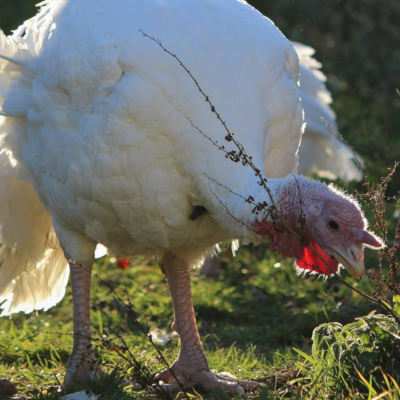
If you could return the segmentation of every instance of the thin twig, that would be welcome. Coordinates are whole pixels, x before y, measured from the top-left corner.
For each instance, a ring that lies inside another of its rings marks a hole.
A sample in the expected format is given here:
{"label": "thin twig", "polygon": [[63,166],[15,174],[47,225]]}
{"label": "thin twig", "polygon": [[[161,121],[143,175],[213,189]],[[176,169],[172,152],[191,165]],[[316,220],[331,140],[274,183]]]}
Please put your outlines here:
{"label": "thin twig", "polygon": [[[167,360],[161,350],[154,342],[152,338],[140,323],[138,323],[134,309],[132,303],[128,300],[127,304],[124,303],[110,288],[107,282],[101,281],[110,291],[113,297],[114,302],[116,303],[120,311],[124,312],[128,322],[134,323],[138,327],[142,334],[144,334],[149,341],[152,346],[156,351],[161,361],[174,378],[179,388],[187,400],[190,400],[187,394],[187,391],[173,369],[169,364]],[[116,335],[124,345],[132,359],[135,360],[135,365],[140,365],[136,360],[136,359],[129,349],[123,337],[117,334]],[[154,382],[157,388],[165,393],[165,391],[161,385],[157,382]]]}
{"label": "thin twig", "polygon": [[398,323],[400,323],[400,319],[393,310],[392,308],[387,306],[381,299],[377,298],[375,298],[367,294],[348,283],[341,277],[340,276],[336,276],[337,280],[350,289],[355,292],[369,301],[382,308],[392,316],[393,316]]}
{"label": "thin twig", "polygon": [[217,200],[224,209],[227,214],[236,222],[241,225],[245,227],[249,230],[255,233],[254,228],[247,224],[243,221],[238,218],[231,212],[229,208],[220,198],[213,190],[212,193]]}
{"label": "thin twig", "polygon": [[[178,55],[169,50],[160,40],[140,29],[139,31],[145,38],[149,39],[155,43],[166,53],[173,58],[186,73],[192,81],[199,92],[209,107],[211,112],[215,115],[217,119],[221,124],[226,134],[225,141],[233,143],[237,150],[227,152],[228,157],[227,158],[234,162],[242,162],[242,165],[250,167],[253,171],[258,180],[259,185],[264,188],[267,193],[271,203],[269,206],[271,216],[273,216],[275,207],[275,203],[272,192],[268,186],[268,180],[264,176],[259,168],[254,164],[253,159],[246,151],[244,145],[236,138],[236,134],[230,128],[217,109],[214,103],[202,87],[197,79],[192,72],[181,59]],[[189,121],[194,128],[205,137],[210,138],[189,119]],[[211,140],[212,143],[219,149],[226,152],[226,149],[217,142]]]}
{"label": "thin twig", "polygon": [[[140,324],[139,325],[140,329],[141,329],[143,334],[145,334],[148,339],[150,343],[156,351],[160,359],[167,369],[171,374],[179,387],[184,394],[187,399],[187,395],[185,387],[179,379],[172,367],[169,364],[167,360],[158,345],[155,344],[152,338],[151,334],[149,334],[144,330]],[[132,317],[134,314],[133,306],[131,302],[129,300],[128,303],[124,308],[128,307],[128,309],[127,318]],[[135,322],[137,321],[133,321],[131,322]]]}

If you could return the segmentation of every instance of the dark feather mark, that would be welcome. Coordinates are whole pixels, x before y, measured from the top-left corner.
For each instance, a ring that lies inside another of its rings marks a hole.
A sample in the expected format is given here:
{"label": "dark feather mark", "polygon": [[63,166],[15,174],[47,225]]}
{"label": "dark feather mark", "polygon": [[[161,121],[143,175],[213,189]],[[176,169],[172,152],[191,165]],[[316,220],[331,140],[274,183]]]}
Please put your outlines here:
{"label": "dark feather mark", "polygon": [[192,209],[191,215],[190,215],[189,219],[193,221],[197,219],[208,212],[206,208],[202,206],[198,205],[199,206],[194,206]]}

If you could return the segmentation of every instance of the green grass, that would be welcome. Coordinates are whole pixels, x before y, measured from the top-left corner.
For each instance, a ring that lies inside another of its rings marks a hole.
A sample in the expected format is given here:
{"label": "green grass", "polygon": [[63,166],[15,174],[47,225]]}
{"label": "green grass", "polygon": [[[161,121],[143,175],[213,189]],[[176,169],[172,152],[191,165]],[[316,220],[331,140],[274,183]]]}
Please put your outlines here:
{"label": "green grass", "polygon": [[[194,272],[193,287],[195,304],[201,331],[211,368],[220,371],[228,371],[241,378],[259,379],[268,383],[267,392],[258,394],[254,398],[279,398],[279,388],[274,388],[274,381],[282,379],[288,371],[293,374],[298,357],[293,347],[309,351],[312,331],[319,324],[330,321],[349,322],[356,316],[363,315],[371,308],[360,297],[338,283],[333,282],[303,280],[297,277],[291,264],[276,260],[259,249],[243,248],[238,257],[224,256],[225,269],[219,280],[207,281]],[[93,387],[107,399],[144,399],[151,398],[145,391],[134,391],[132,385],[135,380],[132,367],[116,350],[102,342],[102,337],[111,338],[117,346],[119,342],[112,334],[122,335],[135,357],[153,373],[164,368],[154,348],[143,331],[159,328],[169,331],[172,318],[169,294],[162,273],[156,264],[147,264],[139,261],[127,271],[121,271],[107,259],[95,266],[93,288],[93,312],[92,317],[97,349],[105,371],[111,375]],[[19,393],[29,399],[49,400],[55,398],[64,374],[64,366],[72,346],[71,297],[69,292],[63,302],[49,312],[26,316],[17,316],[12,319],[0,321],[0,376],[6,376],[18,384]],[[115,296],[125,301],[131,301],[138,318],[136,324],[128,324],[113,301]],[[161,350],[170,363],[176,358],[178,341],[174,339]],[[116,288],[110,293],[110,286]],[[296,396],[295,387],[292,395]]]}

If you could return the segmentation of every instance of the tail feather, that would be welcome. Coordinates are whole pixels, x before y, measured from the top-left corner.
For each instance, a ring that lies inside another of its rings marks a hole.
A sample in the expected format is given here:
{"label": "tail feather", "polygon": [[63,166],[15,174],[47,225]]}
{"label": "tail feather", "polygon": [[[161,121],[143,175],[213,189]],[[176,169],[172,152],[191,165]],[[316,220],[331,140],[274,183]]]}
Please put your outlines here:
{"label": "tail feather", "polygon": [[338,131],[335,114],[331,107],[332,97],[325,84],[326,78],[321,69],[322,65],[313,56],[315,52],[312,48],[299,43],[293,43],[299,56],[301,73],[300,82],[303,105],[305,112],[306,128],[300,150],[300,160],[299,169],[302,174],[316,174],[331,179],[340,178],[347,181],[354,180],[360,181],[363,176],[362,172],[363,164],[361,157],[343,142]]}
{"label": "tail feather", "polygon": [[9,37],[5,35],[3,31],[0,30],[0,40],[1,58],[12,58],[12,56],[18,52],[18,49],[16,43]]}
{"label": "tail feather", "polygon": [[303,136],[302,145],[300,151],[300,163],[299,167],[301,172],[309,174],[315,173],[322,177],[334,180],[339,178],[345,181],[358,181],[362,180],[363,174],[362,175],[363,162],[361,158],[347,145],[334,137],[328,138],[321,135],[315,135],[309,132]]}
{"label": "tail feather", "polygon": [[47,309],[54,305],[63,298],[68,278],[68,271],[67,264],[54,232],[51,219],[41,203],[31,184],[11,177],[1,177],[0,202],[1,206],[0,217],[1,230],[0,239],[0,302],[3,316],[20,311],[27,312],[40,309]]}
{"label": "tail feather", "polygon": [[29,74],[17,60],[19,51],[15,42],[0,31],[0,71],[0,107],[3,116],[0,116],[0,303],[1,315],[8,315],[19,311],[28,312],[40,309],[47,309],[59,302],[64,296],[69,273],[66,261],[53,229],[51,217],[41,202],[29,179],[29,175],[19,162],[19,143],[25,133],[25,118],[9,118],[8,116],[18,117],[24,113],[24,99],[29,83]]}

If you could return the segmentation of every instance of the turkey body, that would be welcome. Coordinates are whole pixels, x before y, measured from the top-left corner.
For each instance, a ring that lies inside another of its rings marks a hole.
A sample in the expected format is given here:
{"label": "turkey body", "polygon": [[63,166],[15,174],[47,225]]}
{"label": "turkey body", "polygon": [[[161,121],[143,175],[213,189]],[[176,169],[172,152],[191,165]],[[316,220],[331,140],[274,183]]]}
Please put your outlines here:
{"label": "turkey body", "polygon": [[[82,2],[54,1],[40,15],[40,38],[37,53],[24,59],[34,73],[31,80],[21,74],[21,81],[9,94],[5,109],[19,96],[28,93],[23,112],[28,121],[21,136],[18,159],[29,171],[35,188],[52,216],[54,225],[61,241],[76,243],[70,237],[78,237],[87,242],[102,243],[118,255],[143,254],[163,254],[166,250],[202,252],[217,242],[247,234],[236,222],[226,223],[227,213],[221,210],[220,197],[234,214],[239,201],[214,182],[218,182],[245,196],[252,194],[256,179],[250,171],[225,159],[222,153],[194,128],[193,123],[216,142],[223,143],[225,132],[196,87],[176,61],[142,33],[158,39],[185,63],[262,170],[265,165],[268,176],[285,176],[296,168],[296,152],[301,136],[301,109],[298,91],[298,61],[292,46],[273,24],[246,4],[236,1],[120,1],[117,6],[107,0]],[[210,211],[196,220],[189,219],[191,211],[198,204]],[[71,258],[79,258],[80,244],[66,249]],[[39,22],[26,24],[25,42]]]}

